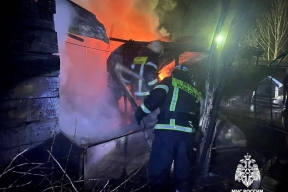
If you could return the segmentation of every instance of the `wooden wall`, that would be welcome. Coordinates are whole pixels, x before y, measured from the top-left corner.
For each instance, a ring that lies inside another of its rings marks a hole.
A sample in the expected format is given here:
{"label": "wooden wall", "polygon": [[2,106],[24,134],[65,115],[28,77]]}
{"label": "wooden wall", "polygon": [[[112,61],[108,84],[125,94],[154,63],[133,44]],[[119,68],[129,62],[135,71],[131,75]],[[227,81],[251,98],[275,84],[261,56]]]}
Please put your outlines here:
{"label": "wooden wall", "polygon": [[17,154],[25,149],[34,147],[53,136],[54,134],[59,132],[58,118],[59,116],[59,80],[60,60],[58,54],[57,35],[55,31],[53,15],[56,13],[55,0],[10,0],[2,3],[1,8],[1,30],[0,34],[1,56],[0,85],[0,168],[7,163]]}

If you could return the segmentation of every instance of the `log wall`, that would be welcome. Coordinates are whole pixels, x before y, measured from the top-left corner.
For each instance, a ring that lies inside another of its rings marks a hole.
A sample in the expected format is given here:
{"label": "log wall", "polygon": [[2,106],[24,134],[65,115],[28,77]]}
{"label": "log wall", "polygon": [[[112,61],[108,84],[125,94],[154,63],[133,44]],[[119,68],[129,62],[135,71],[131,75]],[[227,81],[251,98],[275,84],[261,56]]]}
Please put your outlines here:
{"label": "log wall", "polygon": [[59,80],[60,60],[58,54],[57,36],[54,25],[54,20],[53,16],[56,12],[55,0],[9,0],[1,5],[1,31],[0,35],[1,43],[1,50],[0,95],[0,167],[4,166],[17,154],[25,149],[35,147],[59,132],[58,118],[59,116]]}

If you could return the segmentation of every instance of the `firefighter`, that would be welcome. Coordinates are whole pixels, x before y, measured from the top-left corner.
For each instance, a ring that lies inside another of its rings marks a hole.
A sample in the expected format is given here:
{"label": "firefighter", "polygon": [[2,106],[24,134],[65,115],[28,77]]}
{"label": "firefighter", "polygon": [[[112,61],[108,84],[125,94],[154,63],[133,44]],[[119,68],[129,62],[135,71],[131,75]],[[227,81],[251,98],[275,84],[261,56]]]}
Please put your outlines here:
{"label": "firefighter", "polygon": [[160,107],[160,112],[158,116],[158,120],[154,128],[154,133],[155,135],[153,143],[148,166],[149,178],[149,182],[151,191],[170,191],[165,187],[169,187],[169,176],[173,160],[174,162],[174,175],[175,187],[177,191],[182,192],[190,191],[190,186],[189,182],[191,178],[190,168],[192,148],[195,133],[198,128],[200,119],[200,94],[193,84],[192,85],[190,70],[184,65],[177,65],[173,71],[171,76],[165,78],[154,88],[143,102],[134,113],[134,116],[139,125],[142,119],[150,113]]}
{"label": "firefighter", "polygon": [[147,47],[144,47],[140,49],[136,57],[134,58],[133,63],[130,68],[145,80],[139,79],[130,81],[126,81],[126,83],[131,83],[131,89],[132,93],[137,97],[135,98],[142,100],[145,98],[158,82],[158,72],[157,74],[159,62],[158,60],[161,55],[163,52],[164,46],[163,48],[163,44],[160,40],[157,40],[150,42]]}
{"label": "firefighter", "polygon": [[141,49],[141,45],[138,43],[131,40],[130,40],[115,49],[109,56],[106,64],[108,75],[108,79],[107,81],[109,89],[110,87],[112,97],[110,97],[110,99],[109,103],[115,106],[119,109],[119,105],[118,101],[121,99],[124,94],[123,89],[122,91],[121,87],[117,81],[118,77],[117,78],[118,74],[124,80],[123,76],[128,76],[127,79],[130,79],[131,77],[123,72],[123,69],[117,69],[117,64],[121,64],[122,65],[128,69],[130,69],[130,67],[134,58],[133,55],[138,52],[137,51]]}

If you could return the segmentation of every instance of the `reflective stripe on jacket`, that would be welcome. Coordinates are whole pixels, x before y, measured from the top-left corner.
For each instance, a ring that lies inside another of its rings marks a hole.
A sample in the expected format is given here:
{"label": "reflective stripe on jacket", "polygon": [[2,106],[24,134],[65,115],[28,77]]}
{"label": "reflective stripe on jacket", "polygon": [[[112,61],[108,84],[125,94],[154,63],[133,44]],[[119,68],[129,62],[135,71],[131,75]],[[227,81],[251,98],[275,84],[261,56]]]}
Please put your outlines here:
{"label": "reflective stripe on jacket", "polygon": [[[167,77],[162,80],[150,93],[150,94],[144,101],[141,105],[141,109],[146,115],[159,107],[160,109],[160,113],[158,116],[158,121],[154,128],[156,130],[158,129],[180,131],[190,133],[194,133],[199,124],[200,102],[201,93],[194,87],[192,83],[186,82],[180,79],[172,77]],[[168,115],[170,114],[176,114],[175,118]],[[181,114],[185,114],[185,118],[181,118]],[[186,118],[191,116],[191,120]]]}
{"label": "reflective stripe on jacket", "polygon": [[132,86],[132,90],[136,96],[147,96],[150,94],[149,93],[158,82],[157,72],[158,68],[158,57],[159,55],[155,53],[146,47],[144,47],[139,51],[138,56],[134,58],[133,63],[130,68],[142,78],[145,80],[140,79],[136,81],[133,81]]}

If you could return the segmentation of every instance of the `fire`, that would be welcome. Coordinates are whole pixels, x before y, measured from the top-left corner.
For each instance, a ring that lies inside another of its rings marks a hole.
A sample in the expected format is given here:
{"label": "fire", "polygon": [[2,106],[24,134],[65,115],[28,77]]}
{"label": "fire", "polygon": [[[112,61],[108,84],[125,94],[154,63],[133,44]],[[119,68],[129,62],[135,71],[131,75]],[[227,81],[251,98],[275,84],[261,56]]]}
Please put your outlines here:
{"label": "fire", "polygon": [[[60,48],[60,58],[61,62],[60,73],[60,113],[59,124],[62,131],[73,138],[74,133],[81,142],[87,142],[81,138],[88,138],[90,143],[107,138],[111,137],[111,132],[115,135],[123,134],[119,129],[122,125],[123,116],[120,116],[119,109],[112,106],[109,99],[111,90],[107,86],[107,74],[106,61],[111,52],[122,44],[111,40],[108,45],[102,41],[90,38],[83,37],[84,43],[71,38],[66,39],[58,38],[59,44],[64,44],[64,49]],[[105,26],[108,36],[121,39],[141,41],[151,41],[157,39],[161,39],[162,36],[169,36],[164,29],[158,31],[159,20],[154,11],[158,1],[123,0],[72,0],[76,3],[95,14],[98,20]],[[176,63],[172,63],[162,69],[158,78],[162,79],[170,74]],[[60,21],[57,26],[61,28],[65,27],[64,34],[65,38],[68,31],[68,26],[64,26]],[[66,11],[58,11],[58,17],[64,18]],[[127,106],[131,113],[131,106]],[[68,25],[69,21],[63,23]],[[71,42],[65,44],[65,41]],[[77,132],[75,133],[75,126]]]}
{"label": "fire", "polygon": [[82,0],[73,0],[78,4],[83,7],[95,14],[98,20],[103,23],[106,28],[108,36],[123,39],[131,39],[139,41],[150,41],[161,38],[157,30],[159,23],[159,19],[153,11],[154,2],[147,1],[143,2],[142,1],[126,0],[117,1],[113,0],[90,0],[88,4],[84,4]]}
{"label": "fire", "polygon": [[175,62],[171,62],[170,64],[166,66],[161,70],[160,69],[159,78],[160,80],[164,79],[166,77],[171,75],[171,73],[175,66]]}
{"label": "fire", "polygon": [[[167,33],[161,33],[157,31],[159,24],[159,19],[154,12],[155,2],[151,1],[147,1],[123,0],[119,1],[111,0],[99,1],[101,0],[92,0],[86,1],[78,0],[74,0],[74,2],[85,8],[95,14],[98,20],[105,26],[107,33],[108,37],[112,37],[120,39],[125,39],[127,40],[132,39],[138,41],[151,41],[157,39],[161,39],[167,41],[166,37],[161,37],[159,34],[167,36]],[[110,41],[108,45],[101,41],[89,38],[84,37],[85,41],[84,42],[85,46],[90,47],[98,48],[99,50],[95,59],[99,60],[97,64],[101,71],[106,69],[106,61],[112,51],[122,44],[114,41]],[[168,65],[165,69],[161,70],[159,77],[161,79],[169,75]]]}
{"label": "fire", "polygon": [[[73,0],[73,1],[96,15],[97,19],[105,26],[108,37],[112,37],[120,39],[125,39],[127,40],[132,39],[138,41],[150,41],[161,38],[157,30],[159,23],[159,19],[153,11],[155,7],[155,2],[150,1],[141,2],[143,1],[125,0],[118,1],[112,0],[90,0],[86,1],[80,0]],[[110,41],[109,45],[108,45],[101,41],[95,39],[82,37],[85,41],[82,43],[74,40],[70,38],[67,40],[76,44],[80,44],[89,48],[84,48],[86,53],[89,52],[94,52],[95,56],[94,61],[88,61],[93,62],[92,66],[88,65],[90,69],[87,69],[87,73],[93,72],[93,68],[96,64],[99,71],[106,71],[106,61],[111,52],[122,44],[114,41]],[[74,61],[73,57],[77,57],[73,52],[73,48],[69,45],[67,45],[67,50],[71,49],[69,54]],[[99,49],[95,51],[90,49],[90,47],[97,49]]]}
{"label": "fire", "polygon": [[[140,41],[152,41],[156,39],[159,39],[167,41],[167,33],[161,33],[163,30],[158,31],[159,22],[159,18],[154,12],[155,7],[158,2],[152,1],[147,1],[123,0],[119,1],[111,0],[90,0],[86,1],[80,0],[73,0],[73,1],[96,15],[97,19],[105,26],[108,37],[112,37],[120,39]],[[89,38],[85,38],[85,45],[89,47],[96,47],[101,50],[98,55],[101,59],[101,60],[105,60],[101,65],[106,65],[106,60],[108,58],[110,53],[123,43],[112,41],[110,41],[108,45],[98,40],[93,39]],[[161,73],[161,77],[165,74]],[[165,37],[161,36],[165,34]]]}
{"label": "fire", "polygon": [[[201,61],[207,57],[207,54],[200,52],[185,52],[179,56],[179,63],[180,65],[185,63],[188,67],[193,65],[198,62]],[[160,71],[159,78],[161,80],[166,77],[171,75],[172,72],[175,66],[175,62],[171,62],[170,64],[165,67]]]}
{"label": "fire", "polygon": [[[112,133],[116,135],[124,130],[119,130],[122,118],[119,113],[118,109],[115,109],[110,103],[109,96],[111,90],[107,86],[107,78],[106,61],[111,52],[122,44],[114,41],[110,41],[109,45],[99,40],[83,37],[84,43],[68,37],[67,39],[58,39],[60,44],[64,44],[63,49],[60,50],[61,69],[60,76],[60,95],[61,99],[60,106],[60,129],[68,135],[73,136],[76,127],[77,131],[76,136],[79,138],[89,138],[89,142],[93,143],[99,139],[109,138]],[[115,0],[88,0],[84,1],[80,0],[73,0],[73,1],[96,15],[97,19],[105,26],[108,37],[112,37],[122,39],[132,39],[138,41],[150,41],[161,38],[157,31],[159,20],[157,16],[153,12],[155,5],[158,1]],[[58,17],[63,17],[63,12],[58,12]],[[63,27],[62,23],[58,26]],[[65,41],[70,42],[65,44]]]}

